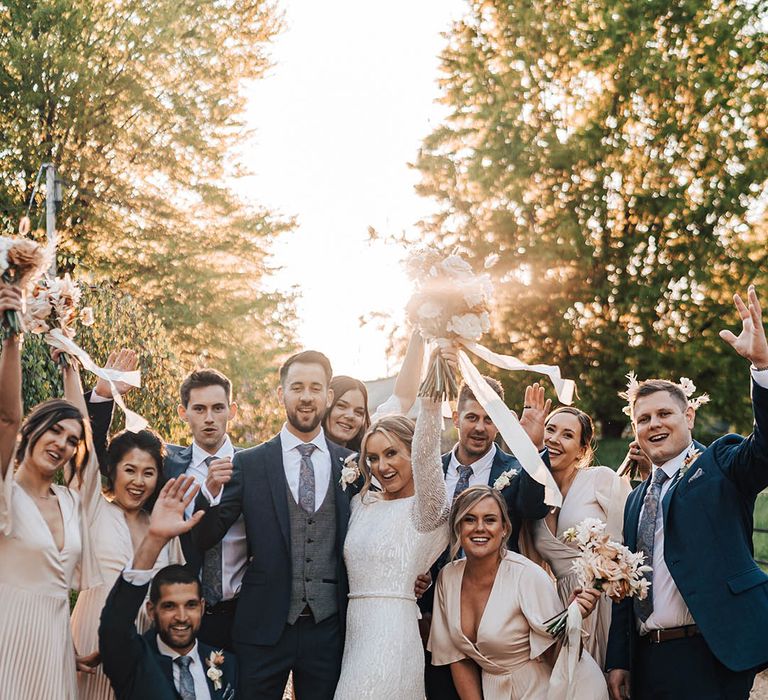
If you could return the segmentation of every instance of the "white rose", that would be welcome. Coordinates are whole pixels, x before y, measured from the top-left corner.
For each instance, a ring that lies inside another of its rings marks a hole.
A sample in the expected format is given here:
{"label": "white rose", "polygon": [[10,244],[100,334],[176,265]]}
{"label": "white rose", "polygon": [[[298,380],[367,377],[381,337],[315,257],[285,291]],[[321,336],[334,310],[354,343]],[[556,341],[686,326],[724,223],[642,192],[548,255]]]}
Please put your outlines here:
{"label": "white rose", "polygon": [[94,315],[92,307],[85,307],[80,311],[79,319],[82,324],[87,327],[93,325],[94,321]]}
{"label": "white rose", "polygon": [[447,325],[447,330],[467,340],[474,341],[478,340],[483,334],[483,326],[480,317],[476,314],[465,314],[458,316],[453,316]]}
{"label": "white rose", "polygon": [[681,377],[680,380],[679,385],[686,397],[690,398],[695,391],[696,387],[692,380],[686,377]]}
{"label": "white rose", "polygon": [[447,274],[453,277],[460,278],[472,276],[472,269],[470,265],[458,255],[450,255],[441,262],[441,266]]}

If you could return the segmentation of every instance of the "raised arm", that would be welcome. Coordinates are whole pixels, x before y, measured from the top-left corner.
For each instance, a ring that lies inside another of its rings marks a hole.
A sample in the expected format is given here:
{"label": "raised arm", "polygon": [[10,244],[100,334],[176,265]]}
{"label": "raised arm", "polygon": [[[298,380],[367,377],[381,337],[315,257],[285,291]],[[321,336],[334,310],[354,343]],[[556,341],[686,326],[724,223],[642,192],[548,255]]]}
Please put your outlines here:
{"label": "raised arm", "polygon": [[415,329],[411,335],[404,360],[395,382],[393,394],[399,401],[404,414],[408,414],[416,400],[419,386],[424,354],[424,341],[419,331]]}
{"label": "raised arm", "polygon": [[416,506],[413,513],[416,529],[421,532],[430,532],[446,522],[450,506],[446,496],[440,451],[440,441],[443,425],[441,403],[422,398],[414,436],[411,455],[416,502]]}
{"label": "raised arm", "polygon": [[208,550],[219,542],[241,514],[242,510],[243,474],[243,452],[235,454],[232,463],[232,469],[230,479],[225,488],[212,500],[202,493],[198,496],[195,504],[196,508],[205,513],[200,522],[191,532],[191,541],[194,547],[202,552]]}
{"label": "raised arm", "polygon": [[753,382],[752,396],[755,421],[752,434],[744,441],[730,451],[730,455],[723,455],[722,461],[725,470],[741,491],[749,496],[754,496],[768,486],[768,344],[762,320],[762,312],[754,285],[749,285],[747,305],[738,294],[734,294],[734,302],[742,320],[742,329],[738,337],[728,330],[720,331],[720,337],[732,346],[736,352],[752,364]]}
{"label": "raised arm", "polygon": [[[21,351],[21,336],[14,334],[3,339],[0,357],[0,477],[5,477],[6,471],[13,457],[17,436],[23,416],[22,394]],[[21,294],[19,289],[0,283],[0,318],[7,311],[13,310],[21,314]]]}

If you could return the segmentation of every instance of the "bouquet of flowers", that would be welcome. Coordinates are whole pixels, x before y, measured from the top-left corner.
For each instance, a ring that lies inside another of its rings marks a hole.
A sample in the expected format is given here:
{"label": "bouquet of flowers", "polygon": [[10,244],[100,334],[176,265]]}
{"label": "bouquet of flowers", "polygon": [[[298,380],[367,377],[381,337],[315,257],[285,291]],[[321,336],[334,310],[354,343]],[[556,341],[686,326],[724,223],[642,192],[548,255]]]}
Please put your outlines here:
{"label": "bouquet of flowers", "polygon": [[[587,518],[576,526],[565,531],[562,536],[564,542],[575,542],[582,555],[573,562],[572,569],[577,575],[579,586],[583,588],[595,588],[602,591],[614,602],[619,602],[628,597],[636,597],[641,600],[647,597],[650,584],[644,574],[651,571],[651,567],[643,564],[645,554],[632,552],[625,546],[611,540],[605,532],[606,524],[596,518]],[[567,610],[546,621],[547,631],[555,637],[562,636],[566,628]]]}
{"label": "bouquet of flowers", "polygon": [[[48,250],[33,240],[21,237],[17,238],[0,236],[0,278],[7,284],[19,287],[25,292],[31,284],[41,276],[50,264],[50,254]],[[14,311],[9,311],[4,314],[3,325],[11,334],[19,334],[22,330],[22,324],[18,314]]]}
{"label": "bouquet of flowers", "polygon": [[[81,290],[77,282],[73,281],[67,272],[64,277],[43,278],[36,284],[27,303],[24,319],[24,325],[27,330],[35,334],[46,334],[46,340],[55,347],[57,343],[48,334],[52,328],[58,328],[65,337],[73,339],[76,331],[75,327],[78,322],[85,327],[92,325],[94,321],[93,310],[89,307],[79,308],[81,297]],[[59,360],[64,364],[68,362],[66,354],[62,353]]]}
{"label": "bouquet of flowers", "polygon": [[[489,303],[493,291],[489,274],[475,274],[469,264],[457,254],[444,256],[431,248],[414,252],[406,263],[407,273],[414,282],[415,291],[407,306],[408,319],[419,329],[423,337],[428,340],[462,340],[474,342],[490,329]],[[453,371],[437,349],[431,356],[427,375],[419,390],[419,395],[439,400],[456,398],[458,394],[458,385]]]}

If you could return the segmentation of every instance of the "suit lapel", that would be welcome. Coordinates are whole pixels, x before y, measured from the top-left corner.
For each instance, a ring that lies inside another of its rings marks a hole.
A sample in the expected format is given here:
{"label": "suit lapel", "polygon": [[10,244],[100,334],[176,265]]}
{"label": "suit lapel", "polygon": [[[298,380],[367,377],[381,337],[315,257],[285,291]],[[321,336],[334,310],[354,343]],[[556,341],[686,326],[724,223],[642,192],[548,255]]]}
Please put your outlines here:
{"label": "suit lapel", "polygon": [[[680,470],[676,475],[674,481],[662,499],[662,507],[665,526],[668,520],[670,510],[673,497],[681,484],[686,484],[688,480],[695,471],[695,467],[693,470],[691,468],[698,464],[698,461],[705,452],[706,447],[697,441],[693,441],[694,449],[702,454],[690,465],[685,474],[680,475]],[[681,493],[684,493],[684,488]],[[683,468],[681,464],[681,469]]]}
{"label": "suit lapel", "polygon": [[650,480],[650,476],[631,493],[628,499],[626,509],[626,526],[624,534],[625,544],[633,551],[635,551],[637,542],[637,532],[642,504],[649,486]]}
{"label": "suit lapel", "polygon": [[442,456],[442,465],[444,477],[447,475],[448,468],[451,460],[452,452],[448,452]]}
{"label": "suit lapel", "polygon": [[153,627],[144,636],[154,655],[163,674],[166,678],[170,687],[178,698],[179,695],[174,682],[173,671],[173,663],[170,657],[160,653],[157,644],[157,634]]}
{"label": "suit lapel", "polygon": [[192,445],[189,445],[178,452],[169,459],[166,460],[166,464],[165,477],[168,479],[173,478],[177,478],[185,473],[191,462],[192,456]]}
{"label": "suit lapel", "polygon": [[265,445],[266,454],[266,469],[272,498],[279,525],[287,548],[290,553],[290,528],[287,498],[287,487],[282,457],[282,448],[279,434]]}
{"label": "suit lapel", "polygon": [[497,447],[495,455],[492,463],[488,481],[488,486],[493,486],[502,473],[511,467],[510,462],[511,461],[506,454]]}
{"label": "suit lapel", "polygon": [[338,447],[333,443],[327,440],[326,441],[329,451],[331,463],[331,483],[329,488],[335,488],[335,505],[337,541],[338,551],[342,552],[347,531],[350,514],[350,496],[341,486],[341,472],[344,456]]}

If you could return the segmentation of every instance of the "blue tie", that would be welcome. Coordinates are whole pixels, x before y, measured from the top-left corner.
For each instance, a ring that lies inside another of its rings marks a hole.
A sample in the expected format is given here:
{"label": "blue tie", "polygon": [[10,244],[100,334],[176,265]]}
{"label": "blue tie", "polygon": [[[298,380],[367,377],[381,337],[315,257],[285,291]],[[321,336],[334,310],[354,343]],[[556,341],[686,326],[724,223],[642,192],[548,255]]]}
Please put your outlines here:
{"label": "blue tie", "polygon": [[298,495],[298,504],[304,511],[310,514],[314,512],[315,508],[315,476],[311,456],[316,447],[313,443],[307,443],[296,446],[301,455]]}
{"label": "blue tie", "polygon": [[453,500],[455,500],[462,492],[468,488],[470,479],[473,474],[473,468],[470,466],[460,465],[456,468],[459,474],[459,478],[456,484],[453,495]]}
{"label": "blue tie", "polygon": [[[222,580],[223,576],[222,549],[222,540],[208,550],[204,554],[201,579],[203,595],[208,607],[212,607],[222,600],[223,594],[223,587]],[[217,457],[215,456],[208,456],[205,461],[207,468]]]}
{"label": "blue tie", "polygon": [[180,656],[173,660],[180,667],[179,688],[179,694],[183,700],[196,700],[194,680],[189,667],[193,659],[188,656]]}
{"label": "blue tie", "polygon": [[[653,566],[654,542],[658,510],[662,486],[668,477],[665,471],[657,467],[644,499],[643,509],[638,526],[638,533],[636,550],[645,554],[644,565]],[[634,612],[642,622],[646,622],[653,611],[653,586],[651,585],[647,597],[643,600],[634,597]],[[645,574],[646,579],[653,584],[653,570]]]}

